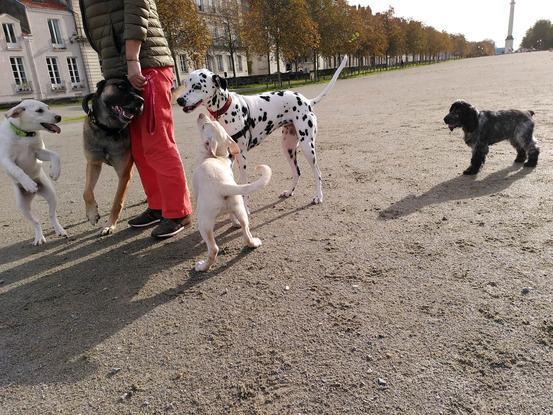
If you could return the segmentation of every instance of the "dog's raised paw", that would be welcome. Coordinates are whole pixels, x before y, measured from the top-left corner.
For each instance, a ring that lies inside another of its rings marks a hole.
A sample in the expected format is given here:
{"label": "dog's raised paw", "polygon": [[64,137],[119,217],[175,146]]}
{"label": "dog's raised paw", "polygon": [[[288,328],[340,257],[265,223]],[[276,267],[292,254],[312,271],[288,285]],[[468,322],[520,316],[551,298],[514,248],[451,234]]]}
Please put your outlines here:
{"label": "dog's raised paw", "polygon": [[60,167],[51,167],[50,170],[49,175],[52,180],[56,181],[59,179],[61,172],[61,171]]}
{"label": "dog's raised paw", "polygon": [[293,192],[285,191],[283,192],[278,196],[281,198],[288,198],[292,196],[293,196]]}
{"label": "dog's raised paw", "polygon": [[478,173],[478,169],[472,168],[474,167],[470,167],[463,171],[463,175],[476,175]]}
{"label": "dog's raised paw", "polygon": [[38,190],[38,186],[36,182],[30,179],[26,180],[24,180],[20,182],[20,183],[27,193],[36,193]]}

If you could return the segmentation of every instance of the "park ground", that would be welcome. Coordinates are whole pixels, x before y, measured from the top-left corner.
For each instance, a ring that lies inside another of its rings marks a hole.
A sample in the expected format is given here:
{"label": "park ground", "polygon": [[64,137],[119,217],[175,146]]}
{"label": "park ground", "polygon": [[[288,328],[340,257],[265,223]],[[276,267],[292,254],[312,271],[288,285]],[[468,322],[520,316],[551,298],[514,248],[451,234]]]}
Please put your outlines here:
{"label": "park ground", "polygon": [[[302,155],[299,159],[303,174],[295,197],[283,201],[277,195],[287,187],[290,173],[276,133],[251,153],[254,163],[267,163],[274,169],[271,184],[251,198],[253,235],[262,238],[263,246],[254,251],[242,250],[240,234],[222,219],[216,235],[222,251],[212,272],[201,274],[191,271],[195,262],[206,254],[195,226],[164,243],[152,240],[147,232],[129,230],[125,220],[145,209],[139,181],[135,174],[120,227],[112,237],[98,238],[99,229],[85,222],[81,195],[85,178],[80,122],[66,123],[60,136],[46,136],[46,144],[62,156],[62,175],[57,184],[60,220],[72,236],[66,241],[48,233],[45,247],[31,247],[32,230],[16,209],[8,178],[0,174],[0,367],[0,414],[275,414],[282,415],[401,414],[553,414],[552,376],[553,360],[553,87],[552,80],[553,53],[544,52],[464,60],[340,81],[330,95],[316,108],[319,120],[318,154],[324,178],[325,202],[312,207],[313,179]],[[442,121],[452,101],[462,97],[485,109],[517,108],[534,110],[543,155],[535,171],[512,164],[516,154],[506,142],[493,146],[482,172],[475,178],[460,176],[471,156],[458,131],[450,133]],[[198,135],[194,123],[197,113],[185,114],[175,108],[176,134],[189,179],[195,163]],[[102,214],[106,215],[115,187],[115,173],[106,167],[96,192]],[[299,88],[308,98],[317,95],[323,85]],[[39,201],[34,207],[46,223],[45,202]]]}

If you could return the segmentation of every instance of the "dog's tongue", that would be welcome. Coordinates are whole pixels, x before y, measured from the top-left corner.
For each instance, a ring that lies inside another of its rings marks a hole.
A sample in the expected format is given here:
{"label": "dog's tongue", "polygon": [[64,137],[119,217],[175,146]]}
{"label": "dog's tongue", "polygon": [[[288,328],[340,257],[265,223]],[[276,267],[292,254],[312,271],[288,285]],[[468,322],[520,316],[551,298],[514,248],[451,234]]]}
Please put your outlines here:
{"label": "dog's tongue", "polygon": [[58,134],[62,131],[61,130],[57,125],[53,124],[47,124],[45,125],[48,130],[54,133]]}
{"label": "dog's tongue", "polygon": [[452,131],[455,129],[455,125],[449,124],[448,125],[448,126],[451,132]]}

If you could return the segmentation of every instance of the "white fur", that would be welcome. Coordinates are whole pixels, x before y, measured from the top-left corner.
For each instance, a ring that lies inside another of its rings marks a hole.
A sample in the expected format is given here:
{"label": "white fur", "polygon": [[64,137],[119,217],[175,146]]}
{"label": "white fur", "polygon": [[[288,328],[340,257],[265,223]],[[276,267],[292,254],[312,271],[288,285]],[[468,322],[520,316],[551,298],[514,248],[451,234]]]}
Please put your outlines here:
{"label": "white fur", "polygon": [[262,177],[252,184],[244,185],[237,185],[233,176],[229,151],[234,155],[238,154],[240,150],[218,122],[209,120],[204,114],[200,114],[198,121],[198,127],[200,131],[201,141],[198,164],[193,174],[193,185],[197,201],[196,207],[199,231],[208,248],[208,258],[197,263],[195,267],[196,271],[206,271],[213,265],[219,250],[214,239],[214,227],[218,216],[228,213],[239,223],[242,229],[245,245],[252,248],[261,247],[261,241],[257,238],[253,238],[250,232],[248,217],[242,195],[251,193],[267,185],[271,177],[271,169],[264,165],[256,166],[256,170],[262,172]]}
{"label": "white fur", "polygon": [[[67,233],[58,221],[56,213],[57,200],[55,191],[50,178],[57,181],[61,172],[60,157],[55,153],[46,149],[38,131],[47,129],[40,123],[55,124],[62,118],[50,111],[47,105],[35,100],[25,100],[7,112],[6,117],[0,124],[0,164],[13,181],[17,205],[21,212],[32,224],[34,228],[34,236],[33,245],[37,246],[44,244],[45,240],[40,223],[31,211],[31,201],[37,193],[45,199],[49,206],[49,219],[57,235],[67,237]],[[37,132],[36,137],[20,137],[10,128],[10,123],[27,132]],[[49,176],[42,169],[42,161],[51,161]]]}

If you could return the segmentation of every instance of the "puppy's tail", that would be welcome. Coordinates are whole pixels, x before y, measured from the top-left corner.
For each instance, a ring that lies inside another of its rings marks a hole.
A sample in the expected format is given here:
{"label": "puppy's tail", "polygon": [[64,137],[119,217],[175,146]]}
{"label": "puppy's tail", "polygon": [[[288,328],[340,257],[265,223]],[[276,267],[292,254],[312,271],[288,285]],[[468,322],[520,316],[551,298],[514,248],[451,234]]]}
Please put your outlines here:
{"label": "puppy's tail", "polygon": [[535,112],[531,110],[528,111],[532,117],[535,115]]}
{"label": "puppy's tail", "polygon": [[340,74],[344,68],[348,60],[348,56],[346,54],[342,60],[342,61],[339,67],[335,73],[332,79],[322,92],[322,93],[315,98],[311,100],[311,105],[314,106],[324,98],[330,91],[334,86]]}
{"label": "puppy's tail", "polygon": [[220,187],[222,195],[227,196],[242,195],[246,195],[254,192],[266,186],[269,182],[271,178],[272,174],[271,168],[266,165],[258,165],[254,168],[257,172],[261,172],[261,176],[259,179],[252,183],[244,185],[238,185],[224,184]]}

